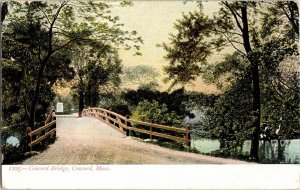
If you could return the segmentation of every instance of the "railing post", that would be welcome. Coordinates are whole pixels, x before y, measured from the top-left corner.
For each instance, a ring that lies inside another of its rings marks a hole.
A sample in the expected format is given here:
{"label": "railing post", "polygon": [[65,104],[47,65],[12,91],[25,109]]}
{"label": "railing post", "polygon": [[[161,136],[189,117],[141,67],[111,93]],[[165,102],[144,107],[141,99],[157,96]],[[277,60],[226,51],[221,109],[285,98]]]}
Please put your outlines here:
{"label": "railing post", "polygon": [[[150,138],[152,141],[153,137],[152,136],[153,128],[154,127],[150,126]],[[153,123],[154,123],[154,120],[150,121]]]}
{"label": "railing post", "polygon": [[118,125],[121,131],[124,131],[123,128],[121,120],[119,117],[116,117]]}
{"label": "railing post", "polygon": [[[110,120],[111,118],[111,114],[109,113],[107,113],[108,117],[108,121],[110,125],[111,124],[111,120]],[[107,110],[112,111],[112,109],[110,108]],[[115,124],[115,119],[113,124],[114,126]]]}
{"label": "railing post", "polygon": [[26,151],[32,151],[32,145],[31,147],[32,138],[31,131],[32,131],[31,127],[27,127],[26,130]]}
{"label": "railing post", "polygon": [[90,111],[91,110],[87,109],[85,114],[88,118],[90,115]]}
{"label": "railing post", "polygon": [[107,115],[105,110],[101,110],[102,112],[101,111],[102,115],[102,120],[103,122],[107,122]]}
{"label": "railing post", "polygon": [[[129,119],[129,115],[124,116],[126,117],[125,124],[128,128],[128,124],[127,119]],[[126,128],[126,136],[129,136],[129,129]]]}
{"label": "railing post", "polygon": [[52,114],[52,121],[55,121],[55,124],[54,122],[53,127],[55,130],[53,137],[55,138],[56,137],[56,113],[54,109],[51,114]]}
{"label": "railing post", "polygon": [[95,118],[99,119],[98,118],[98,111],[99,110],[95,109]]}
{"label": "railing post", "polygon": [[108,116],[109,118],[109,116],[107,112],[105,110],[105,115],[104,113],[105,117],[105,120],[108,124],[109,122]]}
{"label": "railing post", "polygon": [[89,107],[86,109],[86,116],[89,117],[90,115],[90,111],[91,111]]}
{"label": "railing post", "polygon": [[[46,135],[47,131],[45,130],[43,130],[43,136]],[[45,122],[47,121],[44,121],[42,123],[44,127],[47,123]]]}
{"label": "railing post", "polygon": [[191,140],[190,129],[190,125],[186,125],[186,132],[185,137],[186,141],[186,145],[189,146],[189,150],[191,147]]}

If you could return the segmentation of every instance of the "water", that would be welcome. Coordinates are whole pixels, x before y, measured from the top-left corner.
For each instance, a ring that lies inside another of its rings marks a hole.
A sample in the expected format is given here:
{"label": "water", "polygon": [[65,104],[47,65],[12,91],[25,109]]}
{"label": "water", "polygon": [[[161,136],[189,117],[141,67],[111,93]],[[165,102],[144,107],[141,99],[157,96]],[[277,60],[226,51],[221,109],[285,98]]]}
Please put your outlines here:
{"label": "water", "polygon": [[[263,160],[274,161],[278,163],[300,163],[300,139],[294,139],[290,140],[282,140],[279,142],[276,140],[272,140],[271,142],[267,142],[263,143],[264,142],[260,141],[259,146],[259,154],[261,159]],[[220,142],[217,140],[205,139],[202,139],[198,140],[193,140],[192,142],[192,146],[196,148],[198,150],[203,153],[210,153],[214,151],[219,150],[220,146]],[[251,146],[251,141],[248,140],[244,142],[242,150],[242,154],[245,155],[249,155]]]}
{"label": "water", "polygon": [[206,139],[202,139],[200,140],[192,140],[191,146],[196,148],[198,150],[203,153],[210,153],[214,151],[219,150],[220,146],[220,142],[217,140]]}

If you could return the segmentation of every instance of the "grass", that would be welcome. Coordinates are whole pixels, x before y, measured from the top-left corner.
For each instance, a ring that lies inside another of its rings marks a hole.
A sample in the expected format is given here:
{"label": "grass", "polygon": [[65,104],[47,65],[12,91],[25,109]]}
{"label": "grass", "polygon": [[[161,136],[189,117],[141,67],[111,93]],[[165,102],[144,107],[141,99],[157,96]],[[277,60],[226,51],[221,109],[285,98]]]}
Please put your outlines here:
{"label": "grass", "polygon": [[196,148],[192,147],[188,147],[188,146],[181,143],[180,143],[173,141],[166,141],[154,139],[153,140],[149,139],[144,139],[143,142],[149,143],[157,145],[168,148],[173,150],[177,150],[187,152],[200,153]]}

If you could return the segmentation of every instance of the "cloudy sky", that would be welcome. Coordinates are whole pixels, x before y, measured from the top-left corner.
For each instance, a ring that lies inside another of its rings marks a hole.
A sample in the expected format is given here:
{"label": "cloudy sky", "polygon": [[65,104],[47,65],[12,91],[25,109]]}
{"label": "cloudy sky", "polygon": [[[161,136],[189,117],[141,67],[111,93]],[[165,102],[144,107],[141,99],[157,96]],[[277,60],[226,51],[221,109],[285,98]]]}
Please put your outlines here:
{"label": "cloudy sky", "polygon": [[[183,1],[133,1],[134,5],[130,7],[114,7],[112,10],[113,14],[120,16],[120,22],[124,24],[124,29],[131,31],[135,29],[145,42],[141,47],[142,56],[133,56],[133,52],[129,51],[121,51],[120,55],[124,65],[127,66],[133,66],[141,64],[150,65],[156,68],[161,74],[159,79],[164,78],[162,68],[169,63],[163,58],[166,52],[162,48],[156,47],[156,44],[160,44],[163,42],[168,42],[169,34],[177,32],[173,28],[175,20],[182,18],[182,13],[186,13],[197,10],[196,2],[183,3]],[[195,90],[205,92],[215,92],[215,88],[204,84],[200,78],[194,84],[189,87],[190,90]],[[218,10],[218,2],[209,1],[211,2],[203,2],[204,10],[207,14],[211,15]],[[219,60],[224,53],[222,53],[211,58],[211,61]],[[161,82],[161,89],[164,90],[168,87]]]}

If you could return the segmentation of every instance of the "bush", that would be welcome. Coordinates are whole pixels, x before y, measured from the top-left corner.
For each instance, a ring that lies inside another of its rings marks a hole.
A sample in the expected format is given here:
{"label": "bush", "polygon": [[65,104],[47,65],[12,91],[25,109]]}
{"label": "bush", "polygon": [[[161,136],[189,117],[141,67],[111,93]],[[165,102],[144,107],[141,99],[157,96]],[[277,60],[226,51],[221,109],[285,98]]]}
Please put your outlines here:
{"label": "bush", "polygon": [[[156,101],[149,102],[148,100],[143,100],[145,101],[140,102],[134,111],[132,115],[132,119],[137,120],[159,124],[170,126],[179,127],[183,127],[183,124],[180,117],[174,112],[168,112],[167,106],[164,104],[161,105]],[[158,128],[153,128],[152,131],[155,132],[167,134],[175,136],[178,136],[179,134],[173,131],[166,130]],[[150,127],[136,124],[134,124],[134,127],[146,130],[150,130]],[[141,138],[148,138],[149,135],[136,132],[136,136],[140,137]],[[169,141],[167,142],[171,141],[163,138],[156,137],[154,137],[158,140],[164,142]]]}
{"label": "bush", "polygon": [[105,109],[109,109],[114,112],[123,116],[130,115],[131,115],[131,113],[129,109],[128,105],[124,104],[115,104],[117,105],[112,105],[109,107],[104,107]]}
{"label": "bush", "polygon": [[102,97],[101,101],[99,103],[99,107],[109,110],[113,111],[114,112],[124,116],[129,115],[131,115],[131,112],[127,103],[118,97],[112,96],[108,97]]}
{"label": "bush", "polygon": [[166,104],[159,105],[158,101],[153,100],[152,102],[147,101],[149,100],[145,100],[141,102],[140,102],[134,111],[132,115],[132,119],[139,120],[147,122],[151,122],[165,125],[179,127],[183,127],[183,124],[181,118],[174,112],[168,112],[168,110]]}
{"label": "bush", "polygon": [[24,158],[24,154],[22,150],[22,148],[13,146],[9,144],[4,144],[3,146],[2,144],[1,151],[3,155],[3,163],[11,163],[17,161],[19,161]]}
{"label": "bush", "polygon": [[182,119],[183,119],[187,116],[191,118],[195,117],[193,116],[195,115],[191,114],[191,109],[187,106],[187,102],[189,97],[184,90],[185,89],[178,89],[174,91],[171,93],[165,92],[161,92],[156,90],[146,89],[140,89],[142,88],[135,90],[131,90],[122,93],[121,98],[125,100],[129,105],[132,108],[136,108],[141,101],[142,103],[145,99],[146,100],[150,102],[156,101],[161,105],[166,105],[163,107],[167,108],[168,112],[173,112]]}

